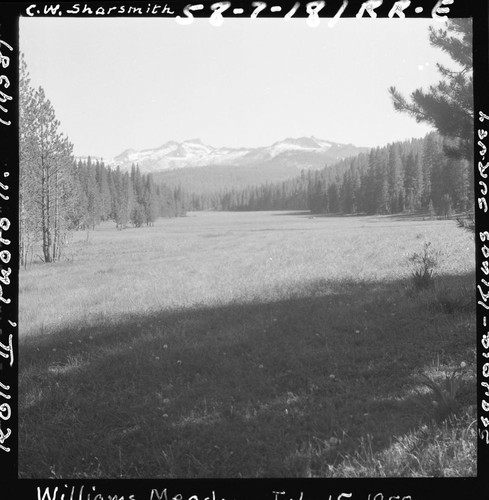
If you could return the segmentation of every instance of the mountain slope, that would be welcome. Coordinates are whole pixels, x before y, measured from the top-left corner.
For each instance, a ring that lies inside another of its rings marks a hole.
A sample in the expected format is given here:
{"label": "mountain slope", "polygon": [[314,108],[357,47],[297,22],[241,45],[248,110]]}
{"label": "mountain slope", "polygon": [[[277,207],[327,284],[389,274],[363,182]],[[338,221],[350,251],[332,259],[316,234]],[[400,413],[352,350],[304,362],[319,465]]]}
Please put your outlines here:
{"label": "mountain slope", "polygon": [[248,148],[211,147],[198,139],[189,140],[182,142],[170,141],[156,148],[137,151],[133,149],[126,150],[114,158],[110,163],[115,166],[120,166],[122,170],[129,170],[133,164],[138,165],[142,173],[151,173],[157,183],[165,183],[171,186],[182,186],[188,191],[199,193],[213,191],[223,188],[240,188],[250,185],[281,181],[296,176],[302,169],[320,169],[341,159],[359,154],[368,149],[348,144],[342,144],[311,137],[289,138],[266,147]]}
{"label": "mountain slope", "polygon": [[274,163],[294,165],[299,169],[322,167],[329,162],[353,155],[365,150],[365,148],[358,148],[352,145],[346,145],[323,140],[312,137],[295,139],[289,138],[266,147],[250,148],[233,148],[221,147],[217,148],[204,144],[198,139],[189,140],[181,143],[170,141],[157,148],[138,151],[131,149],[125,151],[114,158],[114,163],[124,169],[128,169],[133,163],[138,164],[140,169],[143,173],[192,167],[199,167],[215,165],[225,165],[230,167]]}

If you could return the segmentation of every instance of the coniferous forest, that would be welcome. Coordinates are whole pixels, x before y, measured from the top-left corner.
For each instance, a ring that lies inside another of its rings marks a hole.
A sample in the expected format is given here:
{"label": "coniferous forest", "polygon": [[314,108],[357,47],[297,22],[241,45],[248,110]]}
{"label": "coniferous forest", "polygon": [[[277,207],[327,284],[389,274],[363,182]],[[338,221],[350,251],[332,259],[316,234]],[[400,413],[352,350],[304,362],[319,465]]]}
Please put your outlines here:
{"label": "coniferous forest", "polygon": [[438,134],[430,133],[425,138],[395,143],[373,149],[368,153],[346,159],[320,170],[302,171],[298,177],[282,182],[250,187],[243,190],[231,189],[212,194],[195,195],[191,197],[190,209],[195,210],[209,209],[218,210],[310,210],[315,213],[343,213],[388,214],[426,210],[432,215],[444,216],[468,211],[473,203],[473,179],[467,159],[451,157],[444,152],[444,141]]}

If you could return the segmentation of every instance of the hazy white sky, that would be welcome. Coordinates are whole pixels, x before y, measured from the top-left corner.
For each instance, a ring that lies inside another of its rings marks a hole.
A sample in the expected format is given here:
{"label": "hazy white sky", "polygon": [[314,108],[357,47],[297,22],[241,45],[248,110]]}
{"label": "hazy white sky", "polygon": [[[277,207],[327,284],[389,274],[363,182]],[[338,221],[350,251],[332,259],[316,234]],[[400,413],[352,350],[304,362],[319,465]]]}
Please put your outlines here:
{"label": "hazy white sky", "polygon": [[63,131],[74,145],[74,154],[110,158],[129,148],[141,149],[156,147],[168,141],[198,138],[212,146],[264,146],[288,137],[310,136],[360,146],[379,146],[395,140],[423,136],[429,129],[406,116],[394,112],[387,90],[393,84],[406,93],[437,82],[436,61],[447,61],[443,54],[428,44],[428,27],[432,19],[340,19],[331,29],[324,18],[318,28],[309,28],[304,18],[287,22],[283,19],[226,19],[220,28],[210,25],[208,20],[195,20],[191,26],[181,26],[173,19],[85,19],[21,18],[20,23],[20,46],[25,55],[33,85],[43,87],[55,110]]}

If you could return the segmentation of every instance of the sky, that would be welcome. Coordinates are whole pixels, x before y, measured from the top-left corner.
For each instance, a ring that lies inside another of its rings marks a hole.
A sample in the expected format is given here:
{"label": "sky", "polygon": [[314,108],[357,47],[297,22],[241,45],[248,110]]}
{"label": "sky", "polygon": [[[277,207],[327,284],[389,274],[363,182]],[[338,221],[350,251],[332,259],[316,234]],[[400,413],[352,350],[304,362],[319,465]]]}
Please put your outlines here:
{"label": "sky", "polygon": [[447,62],[447,56],[429,45],[428,28],[433,19],[339,19],[332,28],[324,18],[316,29],[308,26],[305,19],[225,19],[221,27],[212,26],[207,19],[194,20],[190,26],[182,26],[173,19],[98,18],[20,18],[20,47],[25,56],[33,87],[42,86],[54,107],[61,129],[73,144],[75,156],[112,158],[127,149],[155,148],[171,140],[181,141],[198,138],[211,146],[246,147],[266,146],[289,137],[314,136],[321,139],[367,147],[382,146],[394,141],[424,136],[431,128],[394,111],[387,89],[393,85],[406,94],[440,81],[435,62]]}

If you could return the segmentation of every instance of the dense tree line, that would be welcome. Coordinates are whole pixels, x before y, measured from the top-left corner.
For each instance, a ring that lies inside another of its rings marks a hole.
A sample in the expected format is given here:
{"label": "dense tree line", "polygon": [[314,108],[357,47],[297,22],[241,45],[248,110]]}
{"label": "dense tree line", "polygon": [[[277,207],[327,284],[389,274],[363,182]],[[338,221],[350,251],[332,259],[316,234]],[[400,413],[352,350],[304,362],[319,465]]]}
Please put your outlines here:
{"label": "dense tree line", "polygon": [[133,166],[130,172],[122,172],[120,168],[112,169],[97,161],[75,161],[72,154],[73,146],[60,130],[60,125],[52,105],[42,88],[34,89],[31,85],[25,61],[22,57],[20,62],[19,109],[19,173],[20,177],[19,194],[19,218],[20,232],[19,239],[20,263],[25,266],[39,247],[40,259],[47,263],[59,260],[70,230],[93,229],[100,221],[113,220],[119,230],[131,224],[136,227],[151,225],[158,216],[175,216],[185,214],[183,196],[180,189],[170,189],[164,186],[157,186],[150,175],[142,175],[137,167]]}
{"label": "dense tree line", "polygon": [[208,195],[192,196],[190,205],[193,210],[211,209],[218,210],[310,210],[317,213],[349,213],[388,214],[408,211],[427,210],[435,214],[447,216],[453,211],[462,212],[469,210],[473,201],[473,180],[470,171],[470,164],[465,158],[455,158],[445,154],[443,138],[431,132],[425,138],[395,143],[373,149],[368,153],[345,159],[334,165],[320,170],[303,171],[300,176],[280,183],[270,183],[241,190],[231,189]]}
{"label": "dense tree line", "polygon": [[103,162],[98,160],[93,161],[90,157],[85,161],[79,160],[74,164],[74,173],[75,183],[78,188],[76,192],[77,218],[71,222],[76,229],[92,229],[101,222],[111,220],[115,222],[118,229],[122,229],[131,225],[135,227],[152,226],[157,217],[164,216],[180,216],[185,214],[183,194],[180,189],[171,189],[163,185],[155,185],[151,174],[141,174],[139,167],[133,164],[129,172],[124,172],[118,167],[114,169],[105,166]]}

